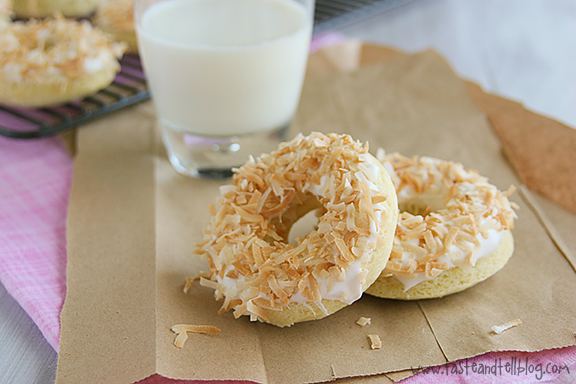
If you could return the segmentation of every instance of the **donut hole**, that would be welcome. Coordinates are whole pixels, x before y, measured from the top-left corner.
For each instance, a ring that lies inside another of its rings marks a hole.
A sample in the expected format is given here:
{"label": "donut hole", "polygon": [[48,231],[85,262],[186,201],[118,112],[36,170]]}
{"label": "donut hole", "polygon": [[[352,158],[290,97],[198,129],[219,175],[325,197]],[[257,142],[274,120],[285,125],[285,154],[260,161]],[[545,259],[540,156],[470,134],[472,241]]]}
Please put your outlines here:
{"label": "donut hole", "polygon": [[409,198],[403,199],[399,201],[399,208],[400,212],[407,212],[411,214],[426,217],[429,213],[443,209],[446,207],[446,199],[445,195],[441,194],[427,194],[425,195],[419,195],[413,196]]}
{"label": "donut hole", "polygon": [[317,229],[318,221],[319,217],[322,212],[322,209],[318,208],[310,211],[305,214],[298,219],[294,222],[289,230],[287,242],[290,243],[296,243],[297,238],[302,238],[309,234]]}
{"label": "donut hole", "polygon": [[[295,243],[297,238],[302,238],[315,230],[318,222],[318,217],[322,215],[325,211],[317,197],[309,193],[302,193],[297,196],[292,204],[278,217],[270,221],[271,225],[275,228],[277,233],[281,236],[286,243]],[[270,239],[271,245],[275,240]]]}

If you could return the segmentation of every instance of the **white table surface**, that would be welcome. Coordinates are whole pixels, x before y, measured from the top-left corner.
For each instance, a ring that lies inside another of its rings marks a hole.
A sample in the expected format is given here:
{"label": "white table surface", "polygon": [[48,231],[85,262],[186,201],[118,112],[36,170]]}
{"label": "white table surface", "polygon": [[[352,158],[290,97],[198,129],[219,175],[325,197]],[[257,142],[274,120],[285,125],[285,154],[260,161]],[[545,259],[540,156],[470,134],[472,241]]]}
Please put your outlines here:
{"label": "white table surface", "polygon": [[[576,0],[420,0],[357,24],[351,25],[341,30],[347,36],[386,44],[409,51],[417,51],[432,47],[441,52],[461,75],[479,82],[486,90],[523,101],[528,107],[576,127]],[[0,284],[0,384],[53,383],[57,356],[32,322]],[[574,382],[574,378],[565,377],[563,382]]]}

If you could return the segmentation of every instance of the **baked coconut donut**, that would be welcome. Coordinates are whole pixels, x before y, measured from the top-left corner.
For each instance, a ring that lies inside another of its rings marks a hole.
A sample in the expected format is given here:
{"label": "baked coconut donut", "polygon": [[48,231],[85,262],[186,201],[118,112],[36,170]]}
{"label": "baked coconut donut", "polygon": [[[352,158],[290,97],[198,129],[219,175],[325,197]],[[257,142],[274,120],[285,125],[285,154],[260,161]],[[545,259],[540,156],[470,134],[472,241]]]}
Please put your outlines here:
{"label": "baked coconut donut", "polygon": [[[247,314],[253,322],[257,320],[282,327],[305,321],[323,318],[358,300],[385,267],[391,250],[398,213],[397,202],[393,184],[381,163],[369,153],[367,147],[345,135],[313,133],[308,136],[299,135],[291,141],[280,145],[278,150],[249,161],[235,172],[232,184],[221,187],[219,199],[211,211],[212,217],[204,233],[204,240],[199,245],[199,252],[207,256],[210,268],[209,274],[199,284],[215,289],[215,298],[224,300],[220,311],[232,311],[236,318]],[[287,240],[292,225],[301,217],[312,210],[319,210],[318,224],[313,231],[291,242]]]}
{"label": "baked coconut donut", "polygon": [[13,23],[3,28],[0,36],[0,103],[17,106],[35,107],[52,105],[73,100],[95,92],[109,85],[113,80],[120,67],[118,61],[123,52],[123,44],[114,43],[102,32],[92,27],[89,23],[57,18],[52,20],[20,22]]}
{"label": "baked coconut donut", "polygon": [[96,14],[95,22],[98,27],[113,37],[116,41],[120,41],[125,43],[127,47],[127,52],[134,53],[138,52],[137,40],[135,30],[134,23],[133,0],[101,0],[98,7]]}
{"label": "baked coconut donut", "polygon": [[19,18],[37,18],[50,17],[58,14],[69,17],[83,17],[91,15],[96,9],[99,0],[12,0],[14,13]]}
{"label": "baked coconut donut", "polygon": [[407,157],[397,154],[386,155],[379,150],[378,157],[391,176],[396,188],[400,210],[400,215],[390,259],[384,271],[372,286],[367,290],[368,294],[384,298],[411,300],[441,297],[464,290],[488,278],[504,267],[513,252],[513,238],[511,232],[515,218],[514,205],[506,198],[512,191],[503,193],[476,172],[466,169],[460,164],[427,157]]}

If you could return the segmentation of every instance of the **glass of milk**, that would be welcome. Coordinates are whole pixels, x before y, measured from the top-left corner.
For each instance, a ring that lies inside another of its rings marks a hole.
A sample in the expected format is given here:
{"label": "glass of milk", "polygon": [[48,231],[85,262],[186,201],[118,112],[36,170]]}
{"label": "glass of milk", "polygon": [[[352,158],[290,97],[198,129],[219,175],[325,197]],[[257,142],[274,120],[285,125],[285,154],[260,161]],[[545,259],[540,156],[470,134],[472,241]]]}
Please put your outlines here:
{"label": "glass of milk", "polygon": [[296,110],[304,76],[313,21],[314,0],[135,0],[135,10],[139,47],[168,155],[173,166],[180,173],[202,177],[226,177],[231,175],[231,169],[244,163],[249,156],[272,150],[284,138]]}

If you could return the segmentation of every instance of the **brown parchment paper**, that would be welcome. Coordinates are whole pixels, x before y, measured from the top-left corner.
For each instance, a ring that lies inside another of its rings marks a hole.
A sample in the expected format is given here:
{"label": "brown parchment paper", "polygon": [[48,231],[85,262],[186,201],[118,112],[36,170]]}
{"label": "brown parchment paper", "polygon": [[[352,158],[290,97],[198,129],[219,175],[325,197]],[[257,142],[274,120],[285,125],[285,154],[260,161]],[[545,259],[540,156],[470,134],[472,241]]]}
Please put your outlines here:
{"label": "brown parchment paper", "polygon": [[[465,80],[469,96],[478,109],[486,115],[492,128],[500,139],[503,151],[522,182],[528,187],[542,194],[534,194],[525,188],[521,191],[528,200],[534,202],[531,206],[545,226],[554,242],[576,270],[576,242],[567,242],[562,239],[570,239],[576,227],[576,215],[572,213],[576,194],[576,175],[573,168],[576,151],[576,130],[556,121],[526,109],[521,103],[485,92],[478,84]],[[389,60],[408,55],[403,52],[389,47],[352,40],[323,49],[311,57],[308,68],[308,76],[314,78],[328,73],[349,72],[364,66],[384,63]]]}
{"label": "brown parchment paper", "polygon": [[[148,104],[113,116],[79,131],[68,227],[68,292],[62,316],[62,334],[57,383],[129,383],[157,373],[167,377],[193,379],[233,379],[275,383],[320,382],[338,378],[371,375],[437,364],[494,350],[537,350],[575,344],[576,310],[572,304],[576,283],[575,272],[538,213],[537,197],[531,199],[529,190],[514,197],[521,209],[515,232],[516,254],[501,272],[470,290],[443,299],[417,302],[399,302],[366,297],[329,318],[282,329],[216,314],[218,306],[208,289],[197,287],[186,296],[181,293],[183,278],[201,268],[203,263],[192,256],[192,248],[207,220],[207,206],[217,192],[218,182],[198,181],[179,176],[173,171],[158,148],[152,110]],[[327,71],[313,76],[315,65],[311,65],[294,130],[348,132],[359,139],[370,141],[371,148],[381,147],[410,154],[423,154],[460,161],[490,177],[500,188],[519,183],[486,119],[469,98],[468,88],[439,56],[431,52],[410,56],[397,56],[355,72]],[[219,337],[191,336],[183,350],[174,349],[170,326],[177,323],[214,324],[224,330]],[[525,324],[496,337],[489,335],[490,326],[520,317]],[[378,333],[384,342],[382,350],[370,351],[365,334]],[[372,326],[362,329],[353,323],[360,316],[372,317]]]}

